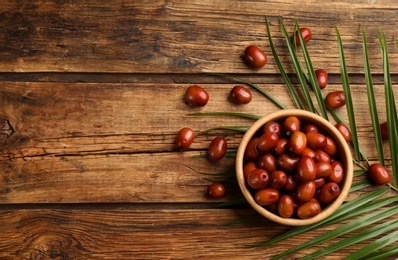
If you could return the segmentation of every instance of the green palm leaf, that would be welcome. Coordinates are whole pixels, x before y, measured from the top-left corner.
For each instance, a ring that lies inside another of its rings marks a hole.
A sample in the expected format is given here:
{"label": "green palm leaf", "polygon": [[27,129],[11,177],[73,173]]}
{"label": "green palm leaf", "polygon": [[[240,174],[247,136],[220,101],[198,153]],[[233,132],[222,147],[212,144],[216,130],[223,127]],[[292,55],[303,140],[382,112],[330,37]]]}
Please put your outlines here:
{"label": "green palm leaf", "polygon": [[190,113],[186,115],[191,116],[211,116],[220,115],[233,116],[247,118],[257,120],[261,118],[261,116],[247,113],[229,112],[198,112],[196,113]]}
{"label": "green palm leaf", "polygon": [[385,236],[384,236],[377,240],[370,243],[354,253],[343,259],[348,260],[354,260],[359,259],[369,254],[370,253],[375,251],[397,241],[398,241],[398,230],[396,231],[391,233]]}
{"label": "green palm leaf", "polygon": [[312,253],[300,258],[300,260],[304,260],[313,259],[330,253],[360,242],[373,238],[377,236],[382,235],[395,229],[398,229],[398,219],[394,219],[389,221],[388,221],[365,230],[345,239],[341,240],[337,242]]}
{"label": "green palm leaf", "polygon": [[[279,259],[283,257],[291,254],[300,250],[308,248],[324,242],[329,241],[332,239],[348,233],[370,225],[384,219],[392,216],[398,213],[398,206],[394,206],[386,209],[380,210],[352,221],[337,228],[315,238],[309,241],[303,243],[295,247],[289,249],[284,252],[273,257],[270,259]],[[395,232],[398,235],[398,231]],[[398,236],[395,238],[398,240]]]}
{"label": "green palm leaf", "polygon": [[384,33],[379,33],[378,35],[380,46],[382,53],[384,80],[385,91],[386,109],[388,130],[390,151],[392,168],[393,175],[395,186],[398,186],[398,165],[397,158],[398,160],[397,141],[398,137],[397,132],[397,113],[392,86],[390,74],[389,64],[388,57],[388,52],[386,40]]}
{"label": "green palm leaf", "polygon": [[366,256],[366,260],[383,260],[387,258],[387,257],[394,256],[398,255],[398,244],[397,244],[393,246],[392,246],[368,255]]}
{"label": "green palm leaf", "polygon": [[228,78],[236,80],[240,82],[248,85],[258,91],[269,99],[274,103],[280,108],[282,109],[286,109],[287,107],[275,97],[259,87],[251,82],[248,81],[244,79],[225,74],[219,73],[213,73],[209,75],[213,75]]}
{"label": "green palm leaf", "polygon": [[[305,43],[303,37],[301,33],[298,33],[299,38],[302,51],[307,69],[310,83],[316,96],[321,113],[322,117],[323,117],[328,120],[327,110],[322,97],[315,71],[312,64],[311,59],[309,54]],[[301,30],[296,20],[295,24],[297,32]]]}
{"label": "green palm leaf", "polygon": [[361,25],[363,48],[364,68],[366,84],[368,101],[371,118],[375,141],[379,162],[383,166],[385,165],[382,138],[380,129],[380,125],[378,117],[376,102],[374,92],[369,62],[367,46],[365,33]]}
{"label": "green palm leaf", "polygon": [[346,101],[346,107],[348,115],[350,127],[352,135],[352,145],[353,143],[356,159],[358,162],[360,159],[360,154],[358,142],[358,138],[356,128],[355,116],[353,106],[349,81],[346,66],[343,47],[341,38],[338,30],[336,26],[335,28],[338,42],[338,46],[340,61],[340,66],[342,83]]}
{"label": "green palm leaf", "polygon": [[218,126],[220,127],[215,127],[204,130],[198,133],[196,136],[198,136],[206,134],[211,131],[216,130],[226,130],[242,132],[244,133],[245,132],[248,130],[248,127],[244,126]]}
{"label": "green palm leaf", "polygon": [[270,31],[268,22],[266,17],[265,16],[265,20],[267,32],[268,37],[272,53],[278,68],[282,76],[290,94],[291,94],[292,98],[296,105],[299,109],[304,109],[304,107],[295,90],[287,74],[284,69],[278,56],[276,52]]}
{"label": "green palm leaf", "polygon": [[[386,193],[390,189],[386,186],[385,188],[376,190],[368,193],[355,199],[345,203],[346,204],[341,205],[339,209],[331,216],[321,221],[311,225],[295,227],[288,231],[270,240],[254,245],[252,245],[256,247],[261,246],[268,246],[284,240],[291,237],[316,229],[320,227],[330,225],[342,221],[346,217],[348,213],[357,213],[360,209],[365,210],[369,207],[373,206],[372,201],[378,197]],[[376,204],[377,207],[389,202],[381,201],[380,204]]]}

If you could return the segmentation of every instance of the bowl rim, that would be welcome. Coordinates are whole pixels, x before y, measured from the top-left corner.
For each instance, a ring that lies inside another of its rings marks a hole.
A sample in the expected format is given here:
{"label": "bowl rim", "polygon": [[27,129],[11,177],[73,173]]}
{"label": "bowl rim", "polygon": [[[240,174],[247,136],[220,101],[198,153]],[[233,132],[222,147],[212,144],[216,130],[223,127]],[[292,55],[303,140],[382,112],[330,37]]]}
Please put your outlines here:
{"label": "bowl rim", "polygon": [[[336,211],[345,200],[348,194],[352,184],[353,174],[353,164],[351,151],[346,141],[337,129],[332,123],[320,116],[309,111],[297,109],[284,109],[278,111],[272,112],[258,119],[246,132],[242,138],[237,151],[236,162],[236,174],[239,186],[244,196],[250,205],[259,213],[270,220],[282,224],[292,226],[300,226],[312,224],[321,221]],[[283,218],[267,210],[262,206],[256,203],[252,195],[246,186],[246,181],[243,172],[243,168],[244,154],[248,143],[257,132],[266,122],[279,120],[289,116],[296,116],[303,119],[308,122],[314,123],[330,136],[332,137],[338,147],[340,155],[340,160],[345,167],[345,175],[342,182],[340,195],[317,215],[309,219]]]}

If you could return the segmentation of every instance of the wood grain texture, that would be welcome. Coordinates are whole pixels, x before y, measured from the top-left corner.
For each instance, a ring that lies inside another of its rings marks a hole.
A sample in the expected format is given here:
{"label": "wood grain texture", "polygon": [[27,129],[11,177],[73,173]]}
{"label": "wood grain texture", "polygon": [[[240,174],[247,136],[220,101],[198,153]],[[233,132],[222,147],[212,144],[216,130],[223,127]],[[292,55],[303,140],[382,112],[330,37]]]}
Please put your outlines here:
{"label": "wood grain texture", "polygon": [[[398,53],[393,40],[398,34],[396,25],[398,5],[395,0],[308,0],[297,2],[285,0],[262,1],[248,0],[133,1],[118,0],[0,1],[0,160],[0,259],[267,259],[273,255],[334,228],[339,225],[325,227],[265,248],[244,248],[243,244],[265,241],[289,229],[264,219],[228,226],[220,224],[247,216],[253,213],[246,205],[220,209],[213,208],[215,204],[242,198],[234,182],[228,183],[228,195],[218,200],[209,200],[205,194],[209,179],[198,172],[215,173],[234,169],[234,158],[226,158],[216,164],[204,158],[195,159],[190,156],[204,154],[211,140],[218,135],[226,137],[230,149],[237,149],[242,135],[232,131],[212,131],[196,138],[192,146],[183,153],[174,147],[175,135],[181,127],[190,126],[197,132],[216,126],[240,125],[249,126],[253,120],[227,116],[187,116],[193,112],[233,111],[263,115],[279,108],[254,90],[252,104],[240,106],[228,102],[228,93],[237,81],[206,75],[206,72],[227,73],[250,80],[292,108],[293,103],[287,92],[270,51],[264,21],[266,15],[281,59],[293,82],[297,84],[277,18],[283,17],[288,30],[292,31],[295,17],[302,26],[312,28],[313,39],[308,46],[315,67],[327,69],[330,74],[327,92],[342,89],[334,24],[339,28],[345,49],[360,142],[371,163],[377,160],[368,108],[363,70],[360,23],[366,31],[380,119],[386,120],[381,59],[376,32],[381,29],[387,34],[393,85],[398,81]],[[261,46],[269,56],[269,62],[263,69],[254,70],[247,67],[240,56],[249,43]],[[201,109],[191,108],[184,103],[183,94],[190,84],[199,84],[208,90],[210,97],[208,105]],[[363,247],[364,243],[330,254],[324,259],[338,259]],[[349,201],[378,187],[370,187],[349,195]],[[391,167],[388,144],[384,143],[387,167]],[[300,257],[327,244],[323,244],[292,256]],[[342,117],[347,120],[345,109],[340,109]],[[354,181],[364,180],[366,176],[359,176]]]}
{"label": "wood grain texture", "polygon": [[[250,216],[252,212],[245,210],[223,210],[219,209],[197,210],[89,210],[43,210],[10,210],[2,212],[0,221],[5,224],[0,227],[3,235],[10,238],[6,241],[0,239],[0,257],[6,257],[13,256],[19,259],[97,259],[201,259],[209,258],[234,259],[251,259],[255,258],[268,259],[273,255],[286,249],[286,245],[309,240],[314,237],[339,226],[333,225],[323,229],[295,237],[284,243],[279,243],[271,247],[245,248],[244,244],[253,244],[263,242],[265,238],[275,236],[289,228],[261,220],[231,225],[220,225],[228,221],[235,220]],[[328,259],[339,259],[365,244],[360,244],[328,255]],[[304,251],[293,256],[298,257],[321,247],[322,245]]]}
{"label": "wood grain texture", "polygon": [[[351,51],[346,54],[348,69],[354,73],[363,72],[362,61],[356,57],[362,55],[359,24],[363,25],[368,34],[371,60],[377,60],[374,71],[381,72],[380,54],[377,48],[376,30],[382,29],[389,34],[389,44],[392,45],[392,37],[397,36],[398,32],[394,23],[398,6],[395,2],[389,0],[386,4],[373,3],[337,1],[306,1],[296,4],[289,1],[191,1],[187,2],[173,1],[87,1],[4,1],[0,15],[0,35],[4,35],[0,41],[0,70],[6,72],[46,72],[50,71],[67,72],[186,72],[253,72],[243,64],[240,56],[247,45],[254,44],[261,46],[270,53],[264,26],[264,14],[268,17],[271,24],[271,31],[278,46],[283,42],[277,18],[284,17],[288,29],[292,30],[293,20],[297,18],[302,26],[311,26],[317,43],[309,45],[312,55],[317,56],[316,66],[327,68],[330,72],[339,73],[337,48],[334,24],[340,29],[345,46]],[[274,74],[278,70],[270,58],[270,64],[261,72]],[[396,54],[392,53],[391,61],[394,73],[397,63]],[[286,49],[278,48],[282,60],[287,60]],[[313,18],[317,19],[314,25]]]}

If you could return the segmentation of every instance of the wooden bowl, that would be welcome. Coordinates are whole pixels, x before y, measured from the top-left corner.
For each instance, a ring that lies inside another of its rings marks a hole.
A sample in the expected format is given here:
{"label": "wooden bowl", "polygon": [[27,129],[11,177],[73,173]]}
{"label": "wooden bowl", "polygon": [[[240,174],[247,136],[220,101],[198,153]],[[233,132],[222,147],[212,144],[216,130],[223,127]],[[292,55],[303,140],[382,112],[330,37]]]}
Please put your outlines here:
{"label": "wooden bowl", "polygon": [[[345,140],[338,130],[330,122],[315,114],[304,110],[292,109],[284,109],[267,115],[256,121],[248,130],[243,137],[237,152],[236,163],[236,172],[239,185],[244,196],[250,205],[259,213],[270,220],[281,224],[293,226],[300,226],[312,224],[321,221],[335,212],[344,201],[351,187],[353,176],[353,165],[351,152]],[[296,116],[302,121],[314,124],[318,126],[319,130],[329,136],[335,141],[338,148],[338,159],[343,164],[345,171],[345,176],[343,180],[339,185],[341,190],[340,195],[330,204],[326,207],[317,215],[311,218],[305,219],[293,218],[283,218],[269,211],[262,206],[257,204],[247,186],[243,173],[244,155],[247,145],[252,138],[264,124],[270,121],[275,121],[283,119],[289,116]]]}

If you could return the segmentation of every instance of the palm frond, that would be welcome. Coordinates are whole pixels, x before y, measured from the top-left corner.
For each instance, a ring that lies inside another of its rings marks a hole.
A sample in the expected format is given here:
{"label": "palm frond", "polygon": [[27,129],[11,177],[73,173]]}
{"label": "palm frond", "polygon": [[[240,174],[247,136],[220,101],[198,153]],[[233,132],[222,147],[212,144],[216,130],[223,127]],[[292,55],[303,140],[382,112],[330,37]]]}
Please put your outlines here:
{"label": "palm frond", "polygon": [[386,40],[384,33],[379,32],[378,35],[380,46],[382,53],[383,66],[384,78],[385,94],[386,110],[389,141],[391,160],[393,176],[395,186],[398,186],[398,151],[397,142],[398,138],[397,129],[397,113],[392,86],[390,74],[388,55],[388,50]]}
{"label": "palm frond", "polygon": [[186,115],[189,116],[215,116],[219,115],[234,116],[239,117],[252,119],[257,120],[261,118],[261,116],[253,114],[246,113],[230,112],[197,112],[195,113],[190,113]]}
{"label": "palm frond", "polygon": [[398,219],[394,219],[372,227],[356,234],[352,236],[325,247],[299,259],[303,260],[316,259],[316,258],[347,247],[364,241],[397,229],[398,229]]}
{"label": "palm frond", "polygon": [[[398,214],[398,204],[397,206],[386,208],[388,209],[379,210],[377,211],[354,220],[348,223],[338,227],[311,240],[303,243],[295,247],[289,249],[284,252],[277,255],[270,259],[279,259],[283,257],[287,256],[293,253],[316,245],[324,242],[329,241],[332,239],[348,233],[370,225],[389,217],[394,216],[392,215]],[[398,231],[396,231],[397,235],[396,239],[398,240]],[[351,259],[356,259],[355,257]]]}
{"label": "palm frond", "polygon": [[354,253],[343,259],[346,260],[354,260],[359,259],[368,255],[368,254],[373,252],[388,245],[397,241],[398,241],[398,230],[395,231],[376,240],[363,247]]}
{"label": "palm frond", "polygon": [[368,101],[373,130],[374,132],[374,136],[379,162],[383,166],[385,165],[382,138],[380,129],[380,125],[378,117],[377,108],[375,97],[372,80],[369,61],[367,46],[366,38],[364,30],[361,25],[362,40],[363,44],[363,48],[364,68],[366,84]]}
{"label": "palm frond", "polygon": [[336,26],[335,28],[338,42],[338,48],[340,60],[340,66],[342,83],[345,97],[346,101],[346,106],[352,137],[352,142],[354,149],[356,161],[360,161],[360,157],[359,144],[356,127],[355,117],[352,100],[350,87],[344,54],[342,42],[339,31]]}
{"label": "palm frond", "polygon": [[334,214],[323,220],[314,224],[309,225],[305,226],[299,226],[292,229],[270,240],[257,244],[253,245],[253,247],[268,246],[303,233],[325,226],[333,224],[343,220],[350,213],[354,214],[361,210],[365,210],[374,206],[379,206],[384,205],[384,201],[376,203],[372,203],[374,199],[386,193],[390,189],[387,187],[381,189],[375,190],[357,198],[347,202],[340,206],[340,207]]}
{"label": "palm frond", "polygon": [[305,109],[302,103],[287,74],[284,69],[277,53],[274,45],[269,27],[269,25],[266,17],[265,16],[265,21],[266,25],[267,33],[272,53],[278,68],[286,85],[291,96],[297,108],[301,109]]}
{"label": "palm frond", "polygon": [[[307,69],[308,74],[310,83],[315,94],[321,114],[321,116],[328,120],[328,117],[326,107],[323,99],[321,93],[317,78],[312,64],[311,59],[302,35],[303,34],[299,33],[298,34],[300,40],[300,44],[304,58]],[[299,31],[300,29],[297,20],[295,22],[296,30]]]}
{"label": "palm frond", "polygon": [[204,130],[198,133],[196,136],[198,136],[206,134],[211,131],[216,130],[228,130],[232,131],[243,132],[243,133],[247,131],[248,129],[248,127],[244,126],[217,126],[219,127],[215,127]]}
{"label": "palm frond", "polygon": [[240,82],[246,84],[250,86],[265,96],[269,99],[280,108],[283,109],[287,109],[287,107],[275,97],[264,90],[258,86],[251,82],[244,79],[226,74],[220,73],[211,73],[210,75],[218,76],[227,78],[239,81]]}

